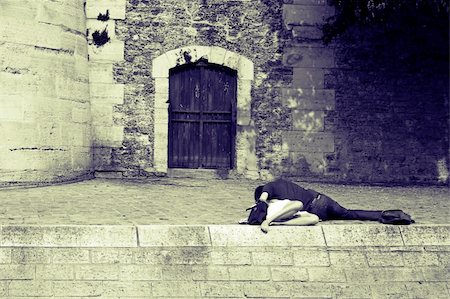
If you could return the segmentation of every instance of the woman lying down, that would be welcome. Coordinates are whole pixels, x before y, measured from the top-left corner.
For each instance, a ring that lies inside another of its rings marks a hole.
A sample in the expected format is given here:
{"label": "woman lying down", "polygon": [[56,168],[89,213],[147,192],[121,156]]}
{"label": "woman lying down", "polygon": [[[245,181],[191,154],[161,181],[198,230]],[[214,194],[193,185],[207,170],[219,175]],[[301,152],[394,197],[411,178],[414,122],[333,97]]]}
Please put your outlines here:
{"label": "woman lying down", "polygon": [[[295,225],[299,226],[308,225],[314,225],[320,221],[333,220],[359,220],[378,221],[383,223],[396,224],[409,224],[414,222],[409,215],[400,210],[351,210],[345,208],[329,197],[311,189],[306,189],[294,183],[284,179],[278,179],[261,186],[258,186],[255,190],[255,201],[257,205],[251,207],[252,211],[249,216],[248,220],[240,223],[256,224],[260,224],[261,229],[264,233],[268,233],[270,225]],[[258,212],[261,214],[261,211],[255,211],[255,206],[261,206],[263,202],[262,206],[266,206],[267,210],[263,209],[263,215],[255,218],[254,212]]]}

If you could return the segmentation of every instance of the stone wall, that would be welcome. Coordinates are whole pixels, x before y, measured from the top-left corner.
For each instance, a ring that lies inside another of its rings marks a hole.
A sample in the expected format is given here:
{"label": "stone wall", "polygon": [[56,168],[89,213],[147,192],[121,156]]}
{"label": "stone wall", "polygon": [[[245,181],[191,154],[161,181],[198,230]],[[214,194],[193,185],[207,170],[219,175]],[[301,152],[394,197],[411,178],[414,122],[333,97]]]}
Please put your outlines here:
{"label": "stone wall", "polygon": [[433,46],[410,37],[392,36],[373,30],[352,30],[329,45],[322,44],[320,25],[335,12],[324,0],[204,0],[200,1],[152,0],[87,0],[83,8],[84,1],[27,1],[24,6],[9,0],[2,1],[1,64],[0,132],[2,139],[0,161],[1,179],[3,186],[15,182],[48,182],[68,180],[87,175],[95,168],[97,177],[144,177],[166,174],[167,144],[167,113],[158,113],[166,107],[159,100],[168,93],[167,76],[163,78],[156,62],[166,59],[173,61],[177,51],[194,49],[238,71],[238,132],[236,144],[236,174],[254,178],[269,179],[281,175],[301,180],[363,183],[446,183],[449,177],[448,66],[448,37],[436,41]]}
{"label": "stone wall", "polygon": [[[282,51],[284,40],[280,35],[281,25],[282,3],[278,1],[131,1],[105,1],[112,4],[122,2],[125,9],[125,19],[115,21],[115,40],[124,41],[124,60],[113,65],[113,76],[114,82],[124,87],[124,103],[113,103],[112,121],[115,126],[123,126],[123,139],[119,145],[120,135],[116,144],[105,144],[97,143],[95,151],[95,165],[98,176],[119,177],[145,177],[160,172],[154,162],[155,152],[155,114],[155,94],[158,93],[152,73],[152,61],[169,51],[195,45],[217,47],[234,54],[237,58],[242,57],[250,61],[254,66],[252,90],[252,102],[249,100],[245,109],[256,121],[257,107],[263,102],[270,102],[273,98],[273,87],[279,88],[283,83],[279,78],[290,80],[281,64]],[[247,125],[255,126],[248,116],[246,123],[242,128],[244,139],[250,139],[253,148],[258,144],[255,140],[257,136],[256,132],[246,128]],[[260,147],[257,151],[261,152],[265,147]],[[112,132],[111,128],[107,128],[107,132]],[[110,12],[111,19],[115,16]],[[96,1],[91,1],[95,7]],[[258,154],[253,151],[252,155]]]}
{"label": "stone wall", "polygon": [[82,0],[56,1],[34,0],[25,1],[1,0],[0,5],[0,116],[0,186],[57,182],[89,177],[92,173],[92,166],[87,52],[85,30],[85,18]]}
{"label": "stone wall", "polygon": [[[95,164],[98,176],[119,177],[145,177],[162,171],[156,160],[166,152],[159,150],[158,138],[162,124],[155,113],[155,93],[167,93],[152,74],[153,60],[166,53],[195,45],[220,48],[244,57],[254,64],[254,74],[251,89],[251,101],[248,105],[251,129],[247,135],[255,149],[256,169],[260,178],[267,179],[282,175],[304,180],[312,180],[379,183],[442,183],[448,181],[448,88],[444,85],[448,76],[442,69],[443,61],[421,61],[421,67],[411,68],[410,61],[396,59],[398,55],[377,54],[383,48],[391,48],[392,41],[370,32],[355,31],[329,45],[322,44],[320,26],[335,10],[322,0],[258,1],[123,1],[90,2],[94,8],[91,18],[111,7],[108,26],[112,42],[107,44],[109,56],[115,56],[109,63],[105,76],[107,83],[124,89],[123,102],[112,100],[105,109],[93,111],[96,123],[106,120],[107,124],[96,125]],[[120,94],[122,89],[111,89],[111,93]],[[115,142],[104,141],[109,135]]]}
{"label": "stone wall", "polygon": [[330,12],[325,0],[290,0],[284,6],[284,22],[286,29],[292,33],[292,38],[284,52],[284,63],[293,68],[293,80],[288,89],[284,90],[283,99],[292,110],[288,111],[292,118],[289,130],[279,133],[283,146],[280,152],[285,152],[285,165],[282,170],[286,175],[306,179],[352,182],[381,183],[419,183],[448,184],[449,174],[449,109],[448,36],[441,36],[429,29],[399,27],[391,26],[391,30],[354,28],[327,46],[323,45],[318,27]]}
{"label": "stone wall", "polygon": [[322,225],[311,227],[273,227],[268,235],[261,233],[258,227],[233,225],[183,226],[2,226],[0,244],[0,296],[8,298],[65,297],[87,298],[96,297],[119,298],[377,298],[410,298],[443,299],[449,297],[450,277],[449,267],[450,259],[449,225],[418,225],[403,227],[375,224],[371,225]]}

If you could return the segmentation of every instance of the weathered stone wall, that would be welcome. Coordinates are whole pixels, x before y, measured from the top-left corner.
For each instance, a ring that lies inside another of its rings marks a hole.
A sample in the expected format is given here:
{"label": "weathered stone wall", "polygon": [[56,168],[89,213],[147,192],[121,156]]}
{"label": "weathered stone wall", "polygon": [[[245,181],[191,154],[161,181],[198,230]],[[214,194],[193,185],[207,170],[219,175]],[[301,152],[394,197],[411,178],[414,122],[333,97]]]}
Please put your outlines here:
{"label": "weathered stone wall", "polygon": [[449,139],[448,36],[438,36],[430,30],[405,32],[404,27],[397,32],[371,29],[354,28],[328,46],[324,46],[320,40],[321,34],[318,26],[330,12],[325,0],[289,0],[284,6],[284,24],[292,34],[292,38],[284,53],[284,64],[293,68],[293,80],[288,89],[284,90],[283,101],[292,108],[287,114],[293,116],[286,126],[288,130],[280,133],[283,146],[281,151],[285,157],[285,164],[282,168],[285,174],[303,179],[354,182],[381,183],[448,183],[449,173]]}
{"label": "weathered stone wall", "polygon": [[0,296],[7,298],[65,297],[88,298],[97,297],[120,298],[355,298],[412,298],[443,299],[449,297],[450,263],[449,225],[418,225],[403,227],[375,225],[326,225],[310,227],[274,227],[269,234],[262,234],[258,227],[230,225],[226,226],[92,226],[3,226],[0,242]]}
{"label": "weathered stone wall", "polygon": [[[448,181],[448,57],[436,53],[447,52],[442,40],[437,41],[437,47],[421,47],[428,51],[417,53],[414,39],[394,39],[373,31],[353,31],[327,46],[322,43],[320,25],[335,12],[324,0],[283,0],[235,1],[87,0],[83,11],[83,1],[41,1],[19,5],[13,1],[2,1],[2,75],[1,121],[3,142],[0,168],[3,182],[57,181],[70,179],[88,174],[92,166],[100,177],[145,177],[165,172],[164,164],[166,152],[160,150],[167,140],[160,128],[167,123],[166,114],[157,114],[164,108],[157,95],[167,94],[167,77],[158,77],[153,61],[158,58],[173,60],[173,51],[180,49],[207,49],[211,59],[218,57],[240,73],[238,96],[252,93],[239,98],[237,151],[239,174],[267,179],[283,174],[303,180],[315,180],[376,183],[440,183]],[[95,34],[105,38],[105,44],[94,38]],[[86,35],[89,63],[86,58]],[[95,160],[91,164],[91,150]]]}
{"label": "weathered stone wall", "polygon": [[[253,119],[257,120],[258,106],[265,102],[274,101],[274,90],[283,84],[284,77],[289,82],[289,73],[281,65],[282,51],[284,40],[280,35],[282,15],[282,1],[133,1],[123,2],[126,9],[124,19],[115,21],[115,38],[125,43],[123,61],[114,63],[113,72],[114,82],[124,86],[124,99],[122,104],[113,104],[112,120],[115,125],[124,127],[122,144],[97,144],[95,151],[95,165],[98,175],[134,177],[151,175],[156,172],[154,161],[155,122],[154,118],[155,88],[155,81],[152,76],[152,60],[169,51],[191,45],[216,46],[244,57],[253,63],[255,72],[252,90],[252,102],[249,102],[247,111],[253,111]],[[246,132],[244,127],[245,134],[255,144],[256,133]],[[266,149],[264,145],[256,150],[260,153]],[[113,1],[117,4],[122,1]]]}
{"label": "weathered stone wall", "polygon": [[0,153],[0,186],[56,182],[88,177],[92,172],[89,90],[88,81],[88,67],[85,31],[84,1],[80,0],[57,1],[35,0],[24,1],[2,0],[0,4]]}

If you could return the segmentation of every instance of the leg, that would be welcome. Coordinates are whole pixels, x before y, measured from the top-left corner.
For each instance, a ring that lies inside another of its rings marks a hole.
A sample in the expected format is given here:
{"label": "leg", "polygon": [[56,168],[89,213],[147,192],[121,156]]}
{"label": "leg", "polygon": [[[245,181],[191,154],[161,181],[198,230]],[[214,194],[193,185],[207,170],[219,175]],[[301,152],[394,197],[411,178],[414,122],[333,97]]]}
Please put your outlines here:
{"label": "leg", "polygon": [[269,202],[269,205],[266,219],[261,225],[261,230],[266,233],[268,232],[269,226],[273,221],[287,219],[294,216],[303,206],[302,202],[298,201],[282,200],[283,201]]}
{"label": "leg", "polygon": [[279,225],[296,226],[316,225],[319,221],[319,217],[317,215],[309,213],[305,211],[303,211],[296,214],[297,217],[292,218],[284,221],[274,221],[270,224],[275,225]]}
{"label": "leg", "polygon": [[322,220],[365,220],[378,221],[381,215],[382,211],[360,210],[350,210],[343,207],[338,203],[329,197],[325,195],[321,195],[319,199],[316,199],[317,203],[316,202],[311,212],[313,213],[316,212]]}

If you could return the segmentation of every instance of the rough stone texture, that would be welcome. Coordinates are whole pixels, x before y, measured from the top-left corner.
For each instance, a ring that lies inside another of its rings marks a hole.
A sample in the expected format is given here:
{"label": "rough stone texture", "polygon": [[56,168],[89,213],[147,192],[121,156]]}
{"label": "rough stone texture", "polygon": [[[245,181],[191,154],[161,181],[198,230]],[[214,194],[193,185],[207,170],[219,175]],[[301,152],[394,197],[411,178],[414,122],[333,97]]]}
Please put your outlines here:
{"label": "rough stone texture", "polygon": [[448,183],[449,155],[449,134],[448,41],[432,35],[426,37],[425,33],[405,34],[400,38],[380,32],[367,31],[359,32],[355,30],[339,39],[335,49],[336,68],[325,76],[325,87],[336,90],[336,108],[326,119],[326,126],[335,132],[336,150],[330,161],[327,173],[345,180],[357,182],[432,183]]}
{"label": "rough stone texture", "polygon": [[0,8],[1,29],[0,34],[0,140],[0,186],[56,182],[72,180],[89,177],[92,172],[92,158],[90,124],[90,112],[87,51],[85,35],[86,27],[82,0],[57,1],[1,1]]}
{"label": "rough stone texture", "polygon": [[[408,298],[444,299],[449,297],[450,267],[450,245],[441,245],[439,253],[424,244],[442,244],[433,242],[411,245],[403,242],[398,227],[376,225],[337,225],[306,227],[274,227],[267,235],[260,232],[258,227],[244,226],[157,226],[119,227],[110,226],[96,227],[34,227],[32,231],[12,226],[1,228],[9,237],[13,231],[18,230],[24,239],[29,235],[28,247],[23,247],[23,241],[16,237],[0,241],[0,296],[9,298],[64,297],[89,298],[93,297],[132,298],[180,298],[184,297],[207,298],[284,298],[288,297],[327,298]],[[425,230],[429,233],[448,230],[448,226],[413,225],[407,228],[411,237],[419,237]],[[326,244],[325,240],[332,240],[335,235],[334,229],[351,232],[354,236],[361,237],[371,241],[363,246],[348,239],[334,239],[333,244]],[[74,239],[102,240],[106,231],[114,234],[105,242],[91,242],[72,248]],[[45,244],[36,235],[48,235],[49,230],[59,233],[61,238],[47,240]],[[197,244],[186,244],[187,236],[201,236]],[[376,227],[391,231],[389,235],[377,235]],[[293,232],[297,235],[294,239],[310,242],[306,244],[292,242]],[[222,242],[224,236],[232,236],[233,242]],[[312,233],[318,242],[312,243],[307,239]],[[395,244],[388,244],[393,237],[400,241]],[[242,231],[252,231],[253,237],[248,234]],[[143,243],[156,245],[147,248]]]}
{"label": "rough stone texture", "polygon": [[[448,36],[427,38],[423,33],[398,35],[372,30],[353,29],[329,45],[322,44],[320,26],[335,11],[323,0],[198,0],[87,0],[83,10],[84,0],[56,1],[45,0],[17,2],[6,0],[1,2],[2,30],[0,34],[0,127],[0,185],[63,181],[89,176],[95,168],[96,176],[114,178],[165,175],[166,169],[154,161],[167,162],[167,122],[163,111],[167,111],[167,68],[153,70],[153,61],[173,59],[173,50],[197,44],[198,57],[209,51],[209,61],[241,70],[251,70],[238,64],[254,65],[253,71],[241,71],[239,96],[244,98],[238,112],[236,154],[242,163],[236,166],[240,175],[250,168],[252,177],[270,179],[282,175],[304,180],[363,183],[413,183],[446,184],[449,177],[449,145]],[[107,30],[110,40],[100,47],[94,43],[92,35],[95,30]],[[108,12],[109,20],[101,21],[96,18]]]}
{"label": "rough stone texture", "polygon": [[[114,171],[123,171],[125,176],[147,176],[161,168],[153,162],[158,149],[154,144],[155,136],[162,128],[156,128],[162,124],[155,124],[155,110],[154,103],[158,103],[158,90],[153,77],[166,77],[168,75],[152,72],[152,60],[169,51],[191,45],[216,46],[210,54],[210,62],[224,64],[224,60],[231,59],[220,53],[221,49],[236,53],[254,63],[255,74],[239,74],[241,79],[254,79],[252,94],[253,100],[247,102],[247,107],[243,107],[239,122],[242,127],[242,136],[255,144],[258,134],[247,128],[251,114],[254,119],[255,103],[272,100],[271,94],[267,93],[267,86],[280,86],[279,78],[285,74],[281,64],[283,39],[280,35],[282,28],[282,1],[154,1],[127,1],[126,16],[123,21],[116,21],[116,32],[118,39],[125,41],[125,62],[116,63],[114,69],[114,78],[116,82],[126,84],[124,105],[116,105],[117,120],[125,125],[124,146],[120,149],[112,149],[110,158],[102,160],[111,163],[100,166],[105,170]],[[246,164],[257,164],[256,158]],[[230,60],[226,65],[235,68]],[[261,125],[256,124],[257,132]]]}

